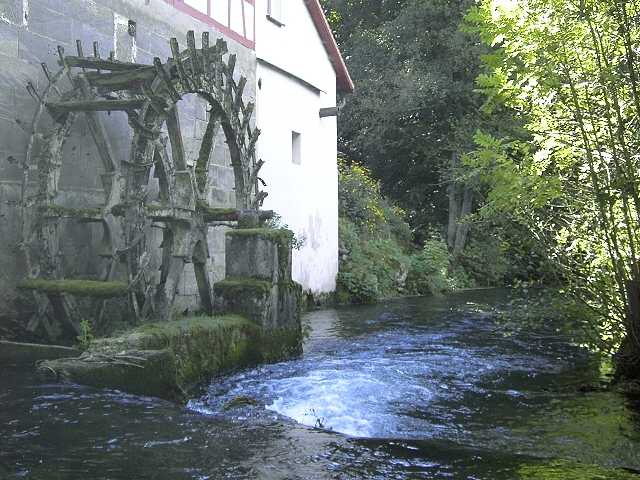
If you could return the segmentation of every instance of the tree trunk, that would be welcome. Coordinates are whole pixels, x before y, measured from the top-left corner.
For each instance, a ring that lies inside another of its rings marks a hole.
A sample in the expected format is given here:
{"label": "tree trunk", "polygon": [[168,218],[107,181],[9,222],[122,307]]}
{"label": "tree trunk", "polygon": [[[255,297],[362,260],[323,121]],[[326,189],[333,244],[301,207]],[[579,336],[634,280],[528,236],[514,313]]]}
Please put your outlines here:
{"label": "tree trunk", "polygon": [[458,221],[453,252],[454,259],[458,257],[464,249],[468,235],[470,225],[465,221],[467,216],[471,213],[473,205],[473,190],[469,187],[465,185],[462,204]]}
{"label": "tree trunk", "polygon": [[456,152],[452,153],[449,171],[449,184],[448,188],[449,210],[447,237],[447,244],[450,251],[453,251],[455,244],[458,217],[459,213],[458,201],[459,187],[455,179],[455,173],[454,173],[458,160]]}

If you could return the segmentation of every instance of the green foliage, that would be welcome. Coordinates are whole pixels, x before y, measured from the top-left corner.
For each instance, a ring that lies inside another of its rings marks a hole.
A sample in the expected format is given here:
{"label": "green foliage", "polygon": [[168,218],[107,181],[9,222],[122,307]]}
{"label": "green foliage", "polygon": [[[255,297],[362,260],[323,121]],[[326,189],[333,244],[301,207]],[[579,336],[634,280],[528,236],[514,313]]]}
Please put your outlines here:
{"label": "green foliage", "polygon": [[464,124],[474,124],[480,113],[481,98],[475,91],[474,81],[479,71],[479,55],[487,50],[475,37],[457,28],[466,9],[473,4],[472,0],[458,2],[410,0],[386,0],[374,2],[343,0],[325,0],[324,6],[357,88],[353,95],[349,95],[339,117],[339,149],[369,168],[382,183],[382,191],[406,210],[410,221],[416,231],[431,225],[444,223],[447,211],[443,186],[446,182],[446,165],[453,151],[463,153],[470,148],[469,138],[455,133]]}
{"label": "green foliage", "polygon": [[290,241],[292,249],[297,250],[301,250],[305,245],[307,240],[304,235],[300,236],[296,235],[290,228],[283,220],[281,215],[275,214],[274,216],[265,222],[265,227],[271,229],[284,230],[289,231],[293,234]]}
{"label": "green foliage", "polygon": [[404,291],[404,282],[409,262],[406,252],[411,246],[411,231],[404,219],[404,212],[390,203],[382,196],[379,183],[373,179],[370,172],[365,168],[341,158],[339,162],[339,209],[340,215],[339,232],[341,256],[337,284],[338,300],[344,303],[371,303],[383,298],[396,296]]}
{"label": "green foliage", "polygon": [[483,0],[467,14],[467,30],[478,34],[492,52],[483,58],[484,70],[476,83],[487,99],[482,110],[490,114],[508,108],[527,133],[526,137],[479,131],[475,134],[476,151],[465,157],[465,163],[486,183],[487,201],[480,213],[485,218],[507,218],[526,229],[544,254],[555,264],[558,275],[570,297],[578,299],[595,312],[594,324],[606,345],[615,346],[626,333],[640,351],[640,325],[627,322],[628,302],[626,291],[628,281],[638,281],[640,273],[637,267],[640,253],[640,155],[640,141],[636,126],[640,108],[640,86],[635,45],[640,34],[632,4],[612,0],[589,0],[578,2],[551,0],[500,1]]}
{"label": "green foliage", "polygon": [[437,295],[452,290],[454,286],[448,277],[447,273],[449,266],[449,257],[447,246],[442,240],[437,239],[433,239],[426,242],[422,250],[411,257],[411,263],[407,279],[407,289],[412,293],[422,295]]}
{"label": "green foliage", "polygon": [[393,205],[382,195],[380,183],[374,179],[371,172],[366,168],[356,163],[350,162],[345,157],[340,157],[338,162],[339,172],[339,217],[348,218],[361,231],[366,234],[389,239],[393,238],[405,247],[410,246],[412,235],[410,228],[405,219],[405,212],[397,206]]}
{"label": "green foliage", "polygon": [[[504,244],[498,237],[486,235],[480,238],[473,237],[468,241],[466,246],[457,261],[460,279],[460,282],[468,286],[472,286],[476,284],[483,286],[500,286],[504,285],[507,275],[512,268],[511,259],[507,257],[507,253]],[[464,279],[465,275],[467,278],[466,282]]]}
{"label": "green foliage", "polygon": [[404,277],[408,266],[408,259],[397,242],[392,239],[368,239],[359,233],[357,226],[347,219],[341,217],[339,227],[340,239],[342,250],[347,253],[343,254],[337,279],[339,300],[343,302],[364,303],[372,303],[382,298],[395,296],[403,290]]}
{"label": "green foliage", "polygon": [[600,329],[599,324],[598,312],[593,310],[590,306],[563,290],[539,289],[531,289],[519,284],[514,290],[514,294],[508,302],[497,307],[495,311],[495,319],[502,333],[506,335],[512,335],[521,332],[528,333],[538,331],[550,330],[554,336],[563,336],[573,343],[594,351],[603,351],[611,354],[619,341],[619,332],[612,337],[610,332],[606,332]]}
{"label": "green foliage", "polygon": [[78,348],[83,351],[87,350],[95,340],[95,336],[93,332],[93,327],[91,322],[86,319],[82,319],[79,325],[80,329],[80,334],[76,337],[78,344]]}
{"label": "green foliage", "polygon": [[533,464],[521,466],[518,471],[518,479],[527,480],[632,480],[637,477],[637,474],[620,469],[605,468],[595,465],[571,463],[571,462],[559,460],[555,460],[546,464]]}

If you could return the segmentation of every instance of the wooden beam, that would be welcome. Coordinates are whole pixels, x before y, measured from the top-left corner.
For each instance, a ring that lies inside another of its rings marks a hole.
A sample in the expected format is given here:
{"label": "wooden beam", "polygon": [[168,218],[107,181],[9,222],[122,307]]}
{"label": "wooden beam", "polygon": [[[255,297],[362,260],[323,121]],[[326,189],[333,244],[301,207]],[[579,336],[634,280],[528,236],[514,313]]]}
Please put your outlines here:
{"label": "wooden beam", "polygon": [[[91,134],[93,138],[105,170],[109,173],[117,170],[119,166],[117,162],[103,122],[99,115],[92,111],[85,111],[85,116]],[[91,93],[88,80],[84,76],[79,76],[79,81],[81,90],[85,98],[91,97]]]}
{"label": "wooden beam", "polygon": [[172,151],[173,162],[176,170],[179,171],[186,170],[186,155],[182,137],[179,116],[176,105],[169,110],[166,123]]}
{"label": "wooden beam", "polygon": [[154,67],[145,67],[130,71],[123,71],[107,73],[91,72],[84,74],[91,85],[105,90],[109,89],[113,91],[122,90],[129,90],[133,87],[137,87],[141,83],[152,81],[155,77],[156,73]]}
{"label": "wooden beam", "polygon": [[98,70],[121,71],[130,71],[135,69],[148,67],[148,65],[132,63],[128,63],[91,57],[66,56],[59,63],[63,61],[67,66],[72,67],[89,68]]}
{"label": "wooden beam", "polygon": [[145,104],[145,99],[132,99],[130,100],[92,100],[78,101],[52,102],[46,103],[47,108],[55,113],[84,112],[107,111],[123,111],[141,108]]}
{"label": "wooden beam", "polygon": [[330,107],[326,108],[321,108],[319,112],[320,119],[321,118],[330,117],[339,115],[338,114],[338,108],[336,107]]}

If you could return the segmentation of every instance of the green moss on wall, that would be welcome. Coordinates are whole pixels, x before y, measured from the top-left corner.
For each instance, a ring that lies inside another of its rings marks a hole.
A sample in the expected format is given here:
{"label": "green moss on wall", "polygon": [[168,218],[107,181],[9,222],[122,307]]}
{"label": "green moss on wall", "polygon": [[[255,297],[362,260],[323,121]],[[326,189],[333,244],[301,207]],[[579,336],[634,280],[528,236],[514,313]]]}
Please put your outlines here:
{"label": "green moss on wall", "polygon": [[265,281],[252,278],[228,278],[219,282],[214,285],[214,291],[231,295],[245,296],[249,296],[257,294],[269,294],[273,285],[270,281]]}
{"label": "green moss on wall", "polygon": [[80,218],[78,219],[89,218],[98,218],[102,216],[102,210],[99,208],[74,208],[57,205],[40,206],[41,213],[45,216],[54,218],[59,217]]}
{"label": "green moss on wall", "polygon": [[252,229],[238,229],[227,231],[225,235],[241,237],[242,236],[249,237],[253,236],[262,238],[286,245],[290,246],[294,236],[293,232],[287,229],[259,228],[254,228]]}
{"label": "green moss on wall", "polygon": [[58,280],[30,279],[20,283],[17,288],[25,290],[31,290],[38,291],[49,294],[66,294],[83,297],[106,298],[120,297],[127,294],[127,284],[123,282],[106,282],[86,280]]}

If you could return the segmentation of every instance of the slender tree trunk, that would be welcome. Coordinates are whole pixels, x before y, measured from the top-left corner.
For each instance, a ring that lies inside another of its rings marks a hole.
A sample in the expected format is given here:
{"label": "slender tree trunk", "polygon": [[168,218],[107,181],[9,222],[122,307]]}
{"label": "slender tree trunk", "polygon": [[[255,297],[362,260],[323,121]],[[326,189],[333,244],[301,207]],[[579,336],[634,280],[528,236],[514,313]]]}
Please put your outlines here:
{"label": "slender tree trunk", "polygon": [[458,220],[453,253],[454,258],[456,258],[461,254],[465,247],[470,227],[470,226],[465,220],[467,216],[471,213],[473,206],[473,191],[470,186],[465,186],[464,191],[462,205],[460,211],[459,222]]}
{"label": "slender tree trunk", "polygon": [[449,210],[449,214],[447,236],[447,243],[450,251],[454,250],[457,229],[457,225],[459,213],[459,204],[458,197],[459,187],[455,179],[455,171],[458,161],[458,157],[456,153],[452,153],[449,171],[449,184],[448,188]]}

